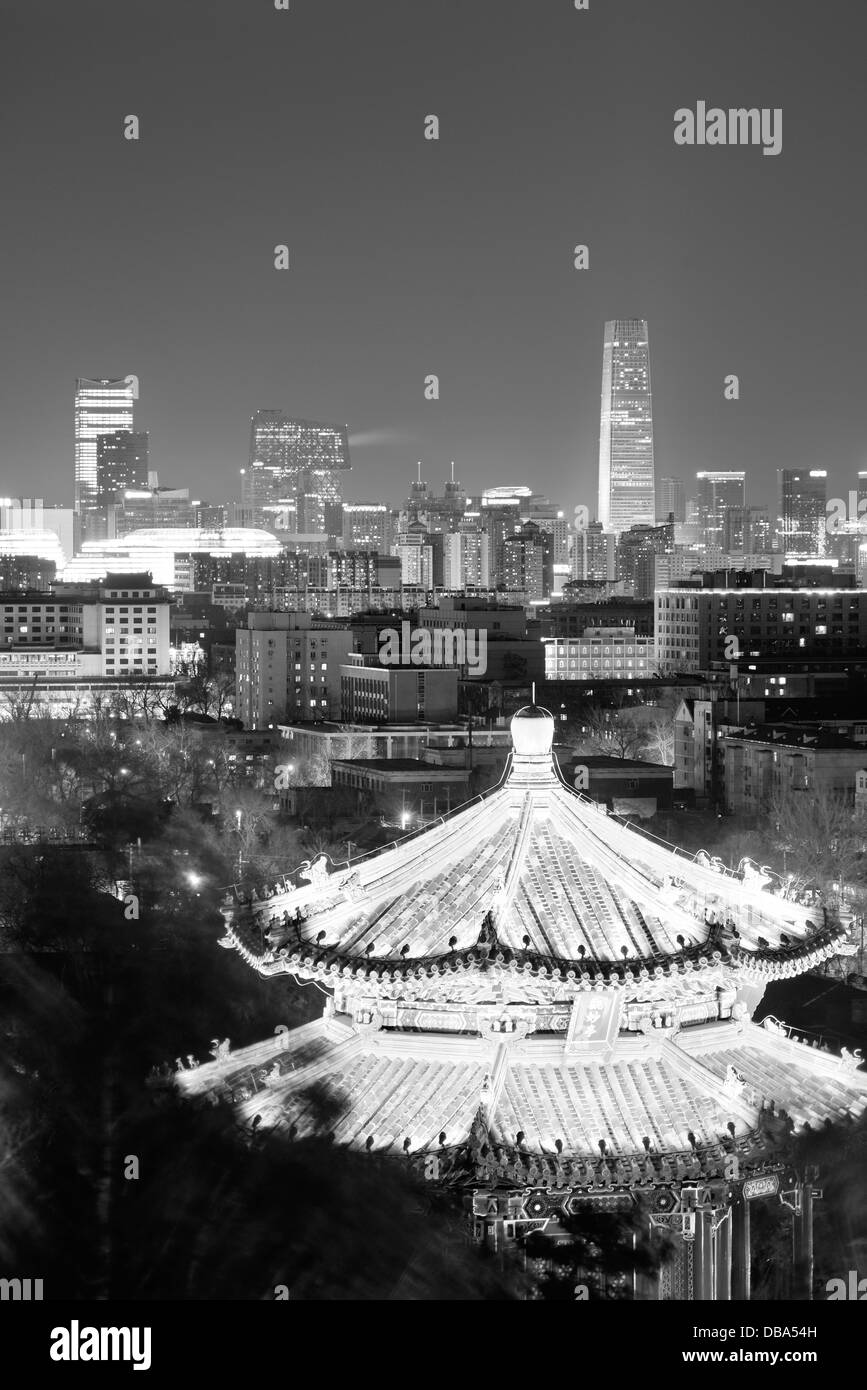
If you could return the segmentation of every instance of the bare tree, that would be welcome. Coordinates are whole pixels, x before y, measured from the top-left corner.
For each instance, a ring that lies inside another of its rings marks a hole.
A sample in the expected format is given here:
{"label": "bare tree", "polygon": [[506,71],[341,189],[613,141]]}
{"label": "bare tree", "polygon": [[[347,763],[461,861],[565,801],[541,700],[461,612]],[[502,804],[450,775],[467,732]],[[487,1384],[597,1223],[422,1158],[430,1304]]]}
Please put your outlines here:
{"label": "bare tree", "polygon": [[784,787],[774,792],[768,803],[769,835],[774,846],[782,856],[784,874],[792,873],[794,889],[815,886],[830,898],[862,898],[867,887],[864,852],[867,841],[867,824],[862,813],[856,813],[847,797],[826,789],[802,790]]}
{"label": "bare tree", "polygon": [[577,752],[592,755],[603,755],[624,759],[639,759],[642,755],[645,739],[644,731],[631,708],[611,708],[596,705],[588,707],[572,729]]}

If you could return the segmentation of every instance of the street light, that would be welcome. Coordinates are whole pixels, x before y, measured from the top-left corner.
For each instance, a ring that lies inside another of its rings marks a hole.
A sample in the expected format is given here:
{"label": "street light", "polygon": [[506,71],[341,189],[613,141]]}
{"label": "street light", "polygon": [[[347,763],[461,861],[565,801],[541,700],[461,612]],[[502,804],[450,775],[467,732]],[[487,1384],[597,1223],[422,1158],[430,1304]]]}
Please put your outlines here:
{"label": "street light", "polygon": [[188,882],[193,889],[197,889],[201,884],[203,880],[201,875],[193,871],[187,871],[185,875]]}

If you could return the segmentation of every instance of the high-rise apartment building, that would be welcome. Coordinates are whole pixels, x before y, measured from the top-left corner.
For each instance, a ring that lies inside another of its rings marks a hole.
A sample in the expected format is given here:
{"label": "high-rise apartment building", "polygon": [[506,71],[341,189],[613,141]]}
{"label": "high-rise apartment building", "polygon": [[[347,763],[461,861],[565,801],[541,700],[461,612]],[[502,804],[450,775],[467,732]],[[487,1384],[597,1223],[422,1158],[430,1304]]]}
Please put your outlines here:
{"label": "high-rise apartment building", "polygon": [[779,508],[778,515],[778,536],[780,547],[785,553],[824,554],[825,546],[827,471],[819,469],[779,469],[778,474]]}
{"label": "high-rise apartment building", "polygon": [[409,525],[406,531],[399,533],[395,547],[395,553],[400,560],[401,568],[401,582],[405,585],[416,585],[430,591],[434,586],[434,554],[430,536],[421,522],[414,522]]}
{"label": "high-rise apartment building", "polygon": [[444,588],[451,590],[464,590],[472,588],[487,588],[490,583],[490,545],[488,533],[479,525],[462,521],[457,532],[444,536]]}
{"label": "high-rise apartment building", "polygon": [[572,561],[572,574],[574,579],[582,579],[598,581],[609,581],[615,579],[617,566],[617,538],[613,533],[604,531],[600,522],[593,522],[586,527],[577,531],[573,538]]}
{"label": "high-rise apartment building", "polygon": [[300,534],[322,534],[340,541],[343,531],[342,514],[343,474],[351,468],[346,426],[287,417],[282,410],[258,410],[251,422],[250,456],[247,468],[242,471],[242,502],[252,509],[252,525],[261,525],[265,507],[286,499],[295,502],[295,530]]}
{"label": "high-rise apartment building", "polygon": [[518,533],[505,539],[502,544],[500,570],[506,588],[526,592],[528,602],[541,601],[550,595],[553,585],[552,537],[535,523],[527,521]]}
{"label": "high-rise apartment building", "polygon": [[606,322],[604,335],[599,462],[598,518],[605,531],[620,532],[641,524],[653,525],[656,519],[651,388],[648,328],[646,320],[629,319]]}
{"label": "high-rise apartment building", "polygon": [[632,528],[619,536],[617,556],[617,577],[624,581],[628,591],[636,598],[644,600],[653,596],[656,572],[655,563],[657,556],[670,555],[674,552],[674,522],[666,522],[655,527],[641,526]]}

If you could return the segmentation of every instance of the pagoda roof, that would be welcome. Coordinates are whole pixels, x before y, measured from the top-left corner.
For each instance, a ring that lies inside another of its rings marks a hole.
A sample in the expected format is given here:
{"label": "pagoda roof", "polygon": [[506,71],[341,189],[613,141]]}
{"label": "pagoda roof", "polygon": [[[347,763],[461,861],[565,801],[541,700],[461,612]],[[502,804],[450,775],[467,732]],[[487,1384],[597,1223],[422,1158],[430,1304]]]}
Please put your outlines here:
{"label": "pagoda roof", "polygon": [[[706,1024],[673,1034],[622,1036],[590,1050],[570,1047],[563,1039],[432,1036],[355,1025],[348,1015],[332,1015],[176,1076],[186,1095],[216,1093],[237,1102],[243,1119],[291,1129],[299,1138],[315,1129],[317,1108],[310,1089],[321,1082],[339,1107],[333,1124],[335,1142],[379,1151],[416,1154],[452,1150],[469,1142],[480,1121],[491,1153],[510,1161],[530,1155],[582,1164],[619,1162],[639,1166],[651,1182],[701,1172],[722,1172],[727,1153],[761,1168],[792,1132],[857,1117],[867,1108],[867,1073],[857,1070],[858,1054],[840,1058],[748,1021]],[[667,1160],[680,1156],[687,1173],[666,1173]],[[599,1184],[598,1170],[592,1168],[578,1179]]]}
{"label": "pagoda roof", "polygon": [[824,912],[768,891],[769,876],[756,869],[741,877],[703,854],[692,858],[616,820],[564,782],[551,753],[554,720],[547,712],[531,705],[512,720],[514,752],[499,786],[413,835],[337,870],[324,855],[247,903],[226,900],[227,945],[234,945],[265,975],[285,971],[308,978],[350,974],[369,980],[495,969],[594,983],[613,983],[727,962],[760,979],[799,973],[838,950],[843,928],[824,921]]}

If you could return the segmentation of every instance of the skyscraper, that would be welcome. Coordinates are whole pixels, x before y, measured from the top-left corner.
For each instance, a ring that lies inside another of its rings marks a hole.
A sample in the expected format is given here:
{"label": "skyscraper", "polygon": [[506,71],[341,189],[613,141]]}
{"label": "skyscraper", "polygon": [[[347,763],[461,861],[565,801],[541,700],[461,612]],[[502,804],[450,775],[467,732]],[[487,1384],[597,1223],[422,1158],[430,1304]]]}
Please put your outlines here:
{"label": "skyscraper", "polygon": [[148,488],[149,457],[147,432],[118,430],[110,433],[102,433],[97,436],[97,475],[95,507],[92,526],[88,525],[88,539],[115,538],[114,522],[117,508],[122,506],[125,492],[129,490],[144,490]]}
{"label": "skyscraper", "polygon": [[653,525],[655,521],[655,502],[652,409],[648,328],[646,320],[607,321],[604,336],[600,436],[598,518],[605,531],[620,532],[641,524]]}
{"label": "skyscraper", "polygon": [[253,509],[253,525],[261,524],[265,507],[286,499],[294,500],[296,512],[296,530],[300,533],[329,535],[339,539],[342,535],[343,473],[351,468],[346,426],[287,417],[282,410],[258,410],[252,419],[249,466],[242,474],[242,500]]}
{"label": "skyscraper", "polygon": [[672,513],[676,523],[684,523],[686,518],[686,500],[685,485],[682,479],[673,477],[663,477],[658,480],[657,520],[665,522]]}
{"label": "skyscraper", "polygon": [[74,509],[82,515],[82,528],[86,530],[88,516],[97,510],[97,439],[99,435],[121,431],[132,431],[134,403],[138,393],[136,377],[128,376],[122,379],[77,379],[75,395],[75,466]]}
{"label": "skyscraper", "polygon": [[781,548],[784,552],[808,554],[824,554],[825,544],[827,471],[818,469],[779,469],[778,474],[779,496],[778,535]]}
{"label": "skyscraper", "polygon": [[734,543],[729,547],[728,542],[736,539],[737,528],[732,509],[738,509],[741,531],[743,526],[742,514],[745,504],[745,474],[743,470],[732,471],[710,470],[697,473],[700,534],[701,543],[704,547],[743,548],[742,533],[739,543]]}

